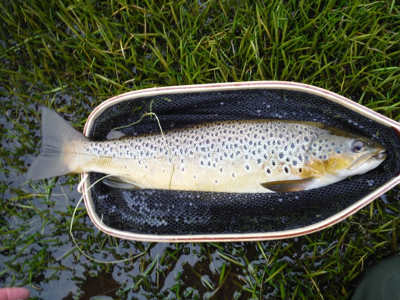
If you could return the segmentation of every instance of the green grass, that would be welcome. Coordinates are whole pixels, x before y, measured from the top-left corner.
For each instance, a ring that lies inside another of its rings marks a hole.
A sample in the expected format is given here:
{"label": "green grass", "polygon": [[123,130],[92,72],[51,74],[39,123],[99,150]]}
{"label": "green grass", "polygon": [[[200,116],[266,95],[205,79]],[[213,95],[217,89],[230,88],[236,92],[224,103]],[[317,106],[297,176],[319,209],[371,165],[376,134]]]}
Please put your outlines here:
{"label": "green grass", "polygon": [[[76,128],[81,129],[90,111],[104,100],[119,93],[147,87],[248,80],[291,80],[316,85],[341,94],[396,120],[400,121],[400,6],[394,1],[197,1],[90,1],[32,0],[28,1],[1,1],[0,6],[0,136],[1,140],[0,159],[0,285],[27,285],[36,299],[73,299],[105,294],[118,298],[208,298],[224,299],[268,296],[279,299],[343,299],[351,295],[365,270],[385,257],[399,253],[400,211],[400,192],[398,187],[345,221],[322,232],[294,239],[272,242],[164,245],[121,241],[97,232],[81,207],[74,229],[82,247],[97,258],[109,260],[121,259],[133,254],[142,254],[137,260],[118,265],[101,265],[88,260],[75,249],[67,233],[74,203],[80,198],[75,191],[78,177],[72,176],[35,183],[26,183],[23,178],[27,165],[38,151],[39,137],[39,104],[51,107],[73,122]],[[57,292],[60,285],[66,289]]]}

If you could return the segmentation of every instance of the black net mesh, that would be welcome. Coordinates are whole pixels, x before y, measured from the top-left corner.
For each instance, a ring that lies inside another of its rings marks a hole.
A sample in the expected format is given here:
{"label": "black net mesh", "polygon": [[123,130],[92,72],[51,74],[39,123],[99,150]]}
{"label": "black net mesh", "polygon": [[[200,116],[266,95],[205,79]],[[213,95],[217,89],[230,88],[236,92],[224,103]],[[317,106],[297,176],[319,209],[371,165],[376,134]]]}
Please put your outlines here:
{"label": "black net mesh", "polygon": [[[95,122],[89,136],[94,140],[104,140],[111,129],[134,122],[145,112],[151,108],[157,115],[164,131],[203,122],[222,120],[253,119],[277,119],[321,122],[327,125],[368,137],[378,142],[388,150],[388,158],[378,168],[366,174],[348,179],[322,188],[301,192],[254,194],[220,193],[159,190],[133,190],[114,189],[101,183],[95,185],[91,191],[97,214],[102,217],[105,224],[113,228],[129,232],[162,235],[237,233],[250,233],[278,231],[307,226],[327,218],[346,208],[400,173],[400,138],[394,130],[373,121],[339,105],[308,93],[283,90],[259,90],[250,90],[178,94],[127,101],[115,105],[106,110]],[[136,135],[153,132],[158,133],[159,129],[155,119],[146,118],[138,124],[122,130],[128,135]],[[91,183],[103,175],[95,173],[90,176]]]}

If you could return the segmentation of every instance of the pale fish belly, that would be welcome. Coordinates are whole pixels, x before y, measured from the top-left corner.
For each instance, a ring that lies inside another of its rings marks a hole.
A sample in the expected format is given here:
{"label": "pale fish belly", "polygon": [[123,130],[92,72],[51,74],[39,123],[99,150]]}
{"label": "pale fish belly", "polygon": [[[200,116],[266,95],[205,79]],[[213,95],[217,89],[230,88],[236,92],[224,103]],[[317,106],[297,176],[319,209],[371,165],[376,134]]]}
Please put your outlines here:
{"label": "pale fish belly", "polygon": [[[95,171],[118,176],[142,188],[209,191],[222,192],[271,192],[260,184],[264,182],[302,179],[306,174],[308,164],[319,156],[322,159],[321,154],[313,145],[318,138],[325,130],[312,125],[291,122],[271,121],[259,121],[233,121],[219,122],[200,125],[187,129],[181,129],[168,132],[165,136],[157,135],[150,135],[114,141],[102,142],[88,142],[83,147],[83,151],[89,154],[96,155],[94,159],[83,168],[86,171]],[[325,150],[330,150],[326,141]]]}

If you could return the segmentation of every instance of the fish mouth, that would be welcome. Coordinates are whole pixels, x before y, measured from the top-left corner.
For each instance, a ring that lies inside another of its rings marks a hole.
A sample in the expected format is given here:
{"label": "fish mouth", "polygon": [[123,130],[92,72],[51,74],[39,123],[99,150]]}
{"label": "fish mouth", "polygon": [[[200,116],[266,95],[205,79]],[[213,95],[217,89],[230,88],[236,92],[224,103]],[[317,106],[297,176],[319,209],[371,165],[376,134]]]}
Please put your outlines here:
{"label": "fish mouth", "polygon": [[378,160],[382,160],[382,161],[386,159],[387,155],[386,149],[381,149],[379,150],[371,157]]}
{"label": "fish mouth", "polygon": [[385,160],[387,156],[386,149],[382,148],[380,148],[375,151],[366,153],[362,155],[353,162],[348,169],[351,170],[353,170],[362,164],[370,160],[374,160],[381,161]]}

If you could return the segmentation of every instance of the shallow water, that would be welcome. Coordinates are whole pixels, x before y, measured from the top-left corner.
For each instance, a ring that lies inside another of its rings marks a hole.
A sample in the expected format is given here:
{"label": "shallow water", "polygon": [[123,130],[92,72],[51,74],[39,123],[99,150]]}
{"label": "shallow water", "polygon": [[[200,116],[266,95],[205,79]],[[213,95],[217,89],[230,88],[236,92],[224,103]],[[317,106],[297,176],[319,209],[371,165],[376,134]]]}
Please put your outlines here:
{"label": "shallow water", "polygon": [[[98,232],[85,214],[77,220],[74,231],[80,245],[89,254],[98,259],[107,261],[124,258],[144,252],[143,256],[129,262],[112,265],[103,265],[91,262],[76,250],[68,234],[68,227],[72,205],[79,198],[79,194],[72,189],[75,185],[67,186],[57,184],[48,200],[41,198],[33,199],[31,203],[39,210],[34,213],[26,213],[23,208],[20,213],[21,217],[6,217],[5,221],[9,230],[18,230],[18,234],[5,235],[5,239],[17,237],[15,249],[0,252],[0,264],[8,269],[0,278],[1,285],[22,284],[31,276],[31,294],[42,299],[90,299],[95,296],[106,295],[116,299],[176,298],[180,296],[186,298],[203,298],[236,299],[251,296],[243,288],[276,297],[281,296],[280,285],[285,283],[286,293],[294,293],[296,284],[300,281],[305,289],[312,289],[305,274],[315,272],[321,269],[325,272],[342,272],[335,270],[337,266],[325,267],[338,250],[338,260],[346,260],[349,255],[347,247],[351,240],[356,240],[360,232],[352,226],[344,242],[335,239],[334,231],[346,229],[339,225],[327,234],[315,234],[308,238],[304,237],[281,241],[255,243],[180,244],[172,244],[129,242],[110,238]],[[281,268],[274,281],[262,285],[262,291],[257,281],[268,278]],[[331,281],[321,280],[319,288],[323,290],[328,289]],[[395,250],[389,248],[384,251],[386,255]],[[370,258],[370,264],[379,258]],[[385,199],[392,205],[392,201]]]}
{"label": "shallow water", "polygon": [[[130,242],[109,237],[95,229],[81,204],[75,221],[74,232],[80,246],[88,254],[100,260],[109,261],[122,259],[141,254],[138,258],[120,264],[101,264],[93,262],[81,255],[68,234],[72,211],[81,195],[76,191],[79,176],[67,176],[35,183],[26,183],[23,176],[27,166],[31,161],[39,140],[38,115],[26,113],[36,111],[37,105],[27,105],[23,111],[14,109],[13,99],[2,98],[4,106],[9,107],[6,114],[0,116],[1,143],[2,147],[0,161],[3,171],[0,175],[2,201],[0,212],[0,286],[15,285],[28,287],[35,299],[92,299],[96,296],[107,296],[113,299],[185,298],[242,299],[252,297],[288,298],[292,295],[309,295],[317,293],[316,285],[323,295],[326,291],[344,297],[353,291],[363,271],[383,257],[398,253],[400,244],[398,239],[400,202],[400,190],[396,188],[370,206],[344,222],[322,232],[289,240],[265,242],[183,244]],[[59,103],[71,101],[71,97],[66,97]]]}

